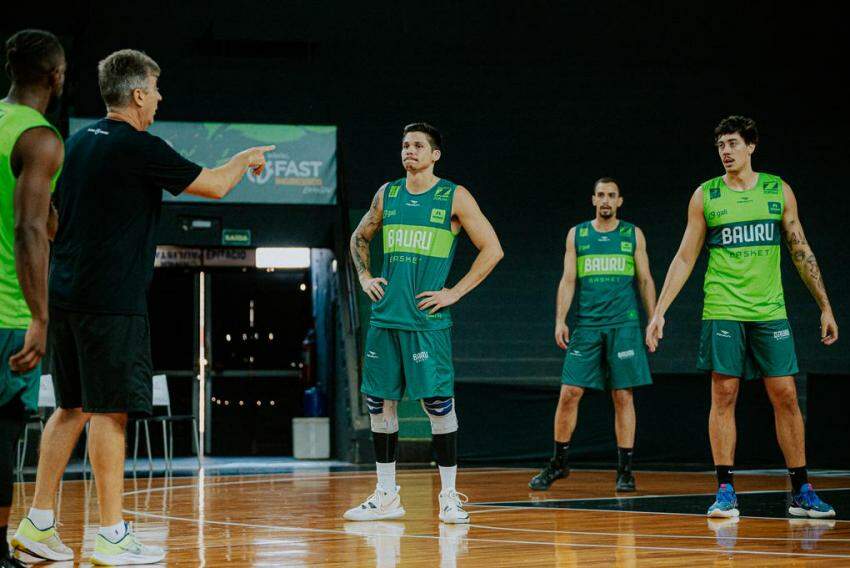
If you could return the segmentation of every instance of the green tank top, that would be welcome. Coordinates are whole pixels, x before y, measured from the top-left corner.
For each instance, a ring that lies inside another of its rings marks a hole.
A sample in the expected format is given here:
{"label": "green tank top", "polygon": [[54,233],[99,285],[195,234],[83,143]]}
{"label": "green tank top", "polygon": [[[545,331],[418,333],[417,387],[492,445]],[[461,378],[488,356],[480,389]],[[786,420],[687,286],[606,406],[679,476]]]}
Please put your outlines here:
{"label": "green tank top", "polygon": [[707,225],[706,246],[709,252],[708,264],[704,282],[704,299],[703,320],[763,321],[787,319],[780,269],[781,254],[780,247],[781,220],[784,207],[782,180],[777,176],[760,172],[755,188],[744,191],[736,191],[729,188],[720,176],[702,184],[704,213]]}
{"label": "green tank top", "polygon": [[590,220],[575,227],[575,238],[577,273],[579,283],[577,325],[602,327],[619,326],[631,324],[637,325],[639,321],[637,302],[633,285],[635,272],[634,254],[636,246],[635,225],[621,220],[615,230],[606,232],[597,231]]}
{"label": "green tank top", "polygon": [[[19,285],[14,258],[14,192],[16,181],[11,165],[11,156],[17,140],[27,130],[37,127],[47,127],[54,131],[62,140],[59,132],[36,110],[27,106],[0,101],[0,328],[13,329],[27,329],[31,315]],[[58,170],[50,185],[52,193],[59,175]]]}
{"label": "green tank top", "polygon": [[432,315],[426,310],[419,310],[416,305],[422,300],[415,297],[421,292],[439,290],[444,287],[456,249],[456,236],[451,229],[452,205],[457,184],[441,179],[427,192],[415,195],[408,192],[405,178],[387,184],[383,197],[383,266],[382,275],[387,281],[384,297],[372,305],[371,324],[376,327],[418,331],[445,329],[452,325],[450,310],[445,308]]}

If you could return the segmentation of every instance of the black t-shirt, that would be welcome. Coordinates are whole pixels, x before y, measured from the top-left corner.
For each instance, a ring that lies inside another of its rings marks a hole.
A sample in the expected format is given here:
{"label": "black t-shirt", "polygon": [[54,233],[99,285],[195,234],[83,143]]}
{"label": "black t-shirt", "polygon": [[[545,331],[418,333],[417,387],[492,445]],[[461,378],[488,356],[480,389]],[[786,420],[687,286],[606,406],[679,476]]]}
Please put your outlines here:
{"label": "black t-shirt", "polygon": [[202,170],[200,166],[184,158],[159,137],[138,131],[126,122],[108,119],[102,119],[80,130],[67,141],[65,162],[56,193],[59,216],[59,228],[54,242],[49,282],[49,300],[52,306],[81,312],[125,314],[147,314],[147,292],[153,275],[156,243],[155,232],[160,215],[163,188],[177,196],[196,179]]}

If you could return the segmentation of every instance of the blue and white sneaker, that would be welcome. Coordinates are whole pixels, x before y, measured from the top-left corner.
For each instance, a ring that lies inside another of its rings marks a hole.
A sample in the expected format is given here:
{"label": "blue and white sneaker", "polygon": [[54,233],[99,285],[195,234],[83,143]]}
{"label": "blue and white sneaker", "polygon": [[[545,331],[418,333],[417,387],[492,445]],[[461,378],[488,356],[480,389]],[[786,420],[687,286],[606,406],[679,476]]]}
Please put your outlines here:
{"label": "blue and white sneaker", "polygon": [[716,500],[709,508],[707,512],[708,517],[720,518],[739,517],[737,498],[734,489],[732,485],[724,483],[719,486],[716,496]]}
{"label": "blue and white sneaker", "polygon": [[822,518],[828,518],[836,516],[833,508],[818,497],[810,483],[806,483],[801,488],[800,492],[792,495],[792,501],[788,510],[791,515],[799,517]]}

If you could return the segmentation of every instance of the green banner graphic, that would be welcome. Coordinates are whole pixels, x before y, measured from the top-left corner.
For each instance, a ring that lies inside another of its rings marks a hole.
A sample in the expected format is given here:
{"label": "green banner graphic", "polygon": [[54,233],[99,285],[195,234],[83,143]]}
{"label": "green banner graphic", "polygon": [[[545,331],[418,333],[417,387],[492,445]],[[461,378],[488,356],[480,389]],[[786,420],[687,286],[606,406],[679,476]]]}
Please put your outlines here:
{"label": "green banner graphic", "polygon": [[[249,173],[220,203],[299,204],[336,205],[337,172],[336,157],[336,126],[273,125],[269,124],[205,123],[157,121],[148,129],[151,133],[162,138],[185,157],[205,167],[213,168],[225,163],[236,153],[250,147],[264,145],[275,145],[276,149],[266,155],[268,167],[258,176]],[[164,200],[177,202],[212,201],[185,194],[176,198],[164,191]],[[88,118],[70,118],[70,134],[97,120]]]}

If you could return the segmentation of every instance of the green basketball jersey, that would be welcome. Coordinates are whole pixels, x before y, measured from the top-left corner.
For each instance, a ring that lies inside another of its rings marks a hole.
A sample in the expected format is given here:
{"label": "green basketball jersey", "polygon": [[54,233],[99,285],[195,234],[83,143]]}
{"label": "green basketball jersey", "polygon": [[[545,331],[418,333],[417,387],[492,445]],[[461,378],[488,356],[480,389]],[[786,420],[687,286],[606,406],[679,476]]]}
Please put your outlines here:
{"label": "green basketball jersey", "polygon": [[760,173],[755,187],[745,191],[731,190],[720,176],[702,184],[704,213],[707,225],[706,245],[709,252],[708,264],[704,282],[705,296],[703,314],[705,320],[764,321],[786,319],[786,314],[780,268],[781,255],[780,246],[781,217],[784,209],[783,182],[778,176]]}
{"label": "green basketball jersey", "polygon": [[607,327],[638,323],[639,318],[635,291],[633,286],[635,271],[634,253],[636,246],[635,226],[624,221],[620,221],[616,229],[606,232],[598,232],[590,220],[575,226],[575,245],[577,257],[577,274],[579,283],[577,324],[581,326],[603,326]]}
{"label": "green basketball jersey", "polygon": [[[27,130],[37,127],[48,127],[61,137],[58,131],[36,110],[28,106],[7,103],[0,100],[0,328],[15,329],[27,329],[31,315],[18,282],[14,256],[14,192],[16,181],[11,164],[11,156],[17,140]],[[59,174],[58,170],[50,185],[52,192]]]}
{"label": "green basketball jersey", "polygon": [[418,331],[445,329],[452,325],[450,311],[445,308],[430,316],[427,310],[419,310],[416,305],[422,300],[415,297],[421,292],[441,290],[445,284],[456,249],[456,237],[451,228],[452,204],[457,184],[441,179],[427,192],[415,195],[408,192],[405,178],[387,184],[383,197],[383,266],[382,275],[387,281],[384,297],[372,305],[371,325],[378,327]]}

